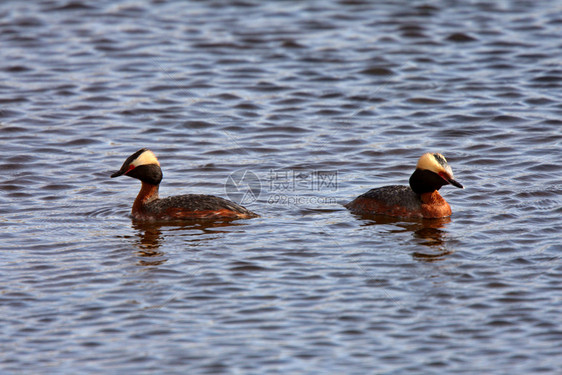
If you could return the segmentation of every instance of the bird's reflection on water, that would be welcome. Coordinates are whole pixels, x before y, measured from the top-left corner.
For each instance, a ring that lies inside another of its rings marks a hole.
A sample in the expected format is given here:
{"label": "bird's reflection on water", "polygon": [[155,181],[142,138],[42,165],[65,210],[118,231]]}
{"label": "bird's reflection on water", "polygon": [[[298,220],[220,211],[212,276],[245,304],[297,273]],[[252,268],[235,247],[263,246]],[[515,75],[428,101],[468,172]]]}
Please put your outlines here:
{"label": "bird's reflection on water", "polygon": [[392,225],[399,228],[391,232],[411,232],[417,245],[421,245],[420,249],[412,252],[412,257],[417,260],[430,262],[443,260],[448,255],[452,254],[454,251],[450,249],[450,245],[447,237],[447,233],[444,229],[451,221],[450,217],[435,219],[406,219],[380,215],[360,215],[359,218],[363,220],[362,226],[379,225]]}
{"label": "bird's reflection on water", "polygon": [[165,253],[159,250],[161,246],[166,240],[166,234],[170,232],[180,232],[183,237],[187,237],[186,242],[196,245],[203,241],[208,241],[223,233],[227,233],[227,230],[221,230],[221,228],[233,227],[247,225],[242,222],[233,220],[227,221],[194,221],[173,223],[159,222],[146,222],[132,220],[132,228],[136,231],[137,239],[134,244],[138,249],[137,253],[142,259],[138,261],[140,265],[150,266],[151,265],[159,265],[167,261]]}

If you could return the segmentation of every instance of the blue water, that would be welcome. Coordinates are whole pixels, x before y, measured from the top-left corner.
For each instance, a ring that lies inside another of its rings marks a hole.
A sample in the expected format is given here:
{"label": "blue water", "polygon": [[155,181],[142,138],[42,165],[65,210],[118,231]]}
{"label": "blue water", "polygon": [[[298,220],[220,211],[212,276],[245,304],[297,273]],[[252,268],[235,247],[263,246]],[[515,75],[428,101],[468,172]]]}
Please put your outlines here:
{"label": "blue water", "polygon": [[[344,1],[266,2],[252,1],[166,2],[62,1],[0,2],[0,194],[0,241],[4,256],[0,266],[0,369],[2,374],[507,374],[557,374],[562,366],[561,237],[562,89],[561,2],[392,2]],[[212,194],[239,201],[262,217],[226,223],[163,225],[133,223],[129,213],[140,183],[129,178],[109,179],[109,175],[140,147],[149,147],[158,155],[164,174],[161,196],[189,193]],[[464,190],[444,186],[441,192],[453,208],[453,217],[441,220],[366,219],[352,215],[341,205],[375,186],[406,184],[419,156],[427,151],[443,152]]]}

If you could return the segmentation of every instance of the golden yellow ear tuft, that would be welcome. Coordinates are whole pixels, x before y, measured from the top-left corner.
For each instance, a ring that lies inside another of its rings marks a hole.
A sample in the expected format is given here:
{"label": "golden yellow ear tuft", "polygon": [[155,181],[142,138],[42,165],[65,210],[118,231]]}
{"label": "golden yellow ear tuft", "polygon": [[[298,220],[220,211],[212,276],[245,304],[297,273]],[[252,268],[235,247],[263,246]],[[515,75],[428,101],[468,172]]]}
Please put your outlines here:
{"label": "golden yellow ear tuft", "polygon": [[417,169],[428,170],[437,173],[442,172],[446,172],[452,174],[450,169],[445,158],[442,154],[436,153],[425,153],[419,159],[416,167]]}
{"label": "golden yellow ear tuft", "polygon": [[158,160],[153,152],[149,150],[146,150],[141,154],[134,160],[130,163],[136,167],[143,165],[155,164],[159,166],[160,166]]}

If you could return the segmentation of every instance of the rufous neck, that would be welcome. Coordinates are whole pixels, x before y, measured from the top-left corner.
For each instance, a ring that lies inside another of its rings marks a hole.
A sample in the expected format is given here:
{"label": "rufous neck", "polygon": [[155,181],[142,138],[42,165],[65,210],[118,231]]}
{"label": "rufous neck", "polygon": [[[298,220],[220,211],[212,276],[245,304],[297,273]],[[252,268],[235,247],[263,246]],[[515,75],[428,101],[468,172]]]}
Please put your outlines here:
{"label": "rufous neck", "polygon": [[145,182],[140,182],[142,183],[141,188],[134,202],[132,210],[133,216],[137,213],[142,213],[144,205],[156,199],[158,199],[158,195],[159,185],[150,184]]}

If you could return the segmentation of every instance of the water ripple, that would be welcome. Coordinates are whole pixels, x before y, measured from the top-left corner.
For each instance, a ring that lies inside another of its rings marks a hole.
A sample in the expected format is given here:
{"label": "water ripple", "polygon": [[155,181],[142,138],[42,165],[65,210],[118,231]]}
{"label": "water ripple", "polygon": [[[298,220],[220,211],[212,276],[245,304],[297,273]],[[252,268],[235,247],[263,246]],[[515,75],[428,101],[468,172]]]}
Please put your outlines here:
{"label": "water ripple", "polygon": [[[113,371],[140,373],[175,370],[184,373],[459,373],[555,373],[559,368],[561,332],[556,329],[561,307],[555,298],[560,282],[561,138],[560,8],[553,2],[494,2],[411,5],[342,0],[331,3],[238,1],[125,3],[56,0],[0,4],[0,39],[4,58],[0,63],[0,166],[4,172],[0,180],[0,238],[9,255],[0,266],[4,339],[0,364],[5,373],[65,372],[94,373]],[[156,151],[164,172],[160,196],[200,192],[229,198],[225,184],[232,171],[249,170],[259,178],[260,196],[248,206],[261,218],[218,223],[146,224],[131,221],[130,208],[140,186],[137,180],[108,178],[126,157],[143,146]],[[377,185],[406,184],[420,154],[427,151],[443,152],[465,190],[443,187],[441,193],[452,206],[453,216],[447,220],[421,221],[353,216],[341,204]],[[333,180],[317,180],[323,173]]]}

